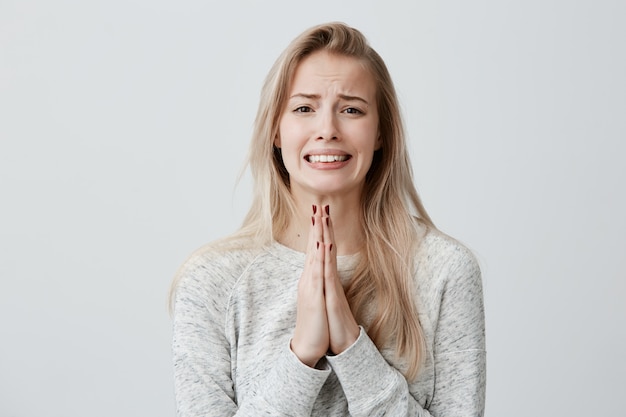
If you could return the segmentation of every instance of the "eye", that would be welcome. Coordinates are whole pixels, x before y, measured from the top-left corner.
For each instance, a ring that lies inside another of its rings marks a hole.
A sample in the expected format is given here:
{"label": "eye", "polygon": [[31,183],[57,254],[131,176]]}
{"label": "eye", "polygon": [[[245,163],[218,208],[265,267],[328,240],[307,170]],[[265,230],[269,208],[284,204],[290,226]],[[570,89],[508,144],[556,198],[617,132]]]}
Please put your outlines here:
{"label": "eye", "polygon": [[294,112],[299,113],[307,113],[312,111],[312,109],[308,106],[301,106],[294,109]]}
{"label": "eye", "polygon": [[362,111],[358,109],[353,107],[349,107],[344,110],[345,113],[349,114],[353,114],[357,115],[362,114],[364,113]]}

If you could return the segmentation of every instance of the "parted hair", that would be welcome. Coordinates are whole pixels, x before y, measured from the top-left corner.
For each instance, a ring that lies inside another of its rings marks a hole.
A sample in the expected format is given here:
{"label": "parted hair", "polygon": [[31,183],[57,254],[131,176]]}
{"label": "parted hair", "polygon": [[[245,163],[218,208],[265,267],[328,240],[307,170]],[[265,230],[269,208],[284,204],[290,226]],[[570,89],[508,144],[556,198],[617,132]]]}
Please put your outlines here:
{"label": "parted hair", "polygon": [[381,147],[376,151],[363,188],[360,213],[365,239],[361,250],[359,263],[345,290],[351,308],[358,322],[364,325],[369,336],[380,349],[390,346],[406,365],[405,376],[410,380],[416,378],[424,351],[424,339],[418,316],[415,294],[416,282],[414,258],[424,230],[435,227],[422,204],[415,187],[397,95],[387,67],[377,52],[371,47],[361,32],[342,23],[329,23],[312,27],[293,40],[272,66],[263,85],[247,160],[254,181],[252,205],[240,229],[234,234],[212,246],[215,251],[238,247],[261,248],[269,244],[285,230],[296,213],[294,201],[290,192],[289,175],[282,161],[280,151],[273,143],[279,132],[279,124],[297,66],[305,58],[318,50],[358,59],[371,73],[376,83],[376,101],[378,110]]}

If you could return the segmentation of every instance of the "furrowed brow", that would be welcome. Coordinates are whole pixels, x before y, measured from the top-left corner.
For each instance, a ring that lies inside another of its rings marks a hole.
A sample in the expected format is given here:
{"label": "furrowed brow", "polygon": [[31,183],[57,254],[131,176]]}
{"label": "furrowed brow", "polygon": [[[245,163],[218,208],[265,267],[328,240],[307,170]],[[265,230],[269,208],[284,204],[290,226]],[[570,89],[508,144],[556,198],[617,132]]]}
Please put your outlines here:
{"label": "furrowed brow", "polygon": [[290,95],[290,99],[296,98],[315,99],[320,99],[321,97],[320,95],[314,94],[297,93],[291,96]]}
{"label": "furrowed brow", "polygon": [[365,105],[369,105],[368,101],[358,96],[353,96],[341,94],[342,95],[339,95],[340,98],[347,101],[359,101],[365,104]]}

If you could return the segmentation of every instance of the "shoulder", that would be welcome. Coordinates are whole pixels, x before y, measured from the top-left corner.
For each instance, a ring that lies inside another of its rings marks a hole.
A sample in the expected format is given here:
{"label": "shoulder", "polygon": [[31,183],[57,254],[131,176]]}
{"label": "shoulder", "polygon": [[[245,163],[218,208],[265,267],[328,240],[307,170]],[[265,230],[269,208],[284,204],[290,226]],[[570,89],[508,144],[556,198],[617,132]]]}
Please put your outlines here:
{"label": "shoulder", "polygon": [[437,299],[441,297],[445,291],[463,292],[479,294],[482,292],[482,280],[480,266],[474,254],[464,245],[455,239],[435,229],[431,229],[424,234],[419,245],[415,262],[417,285],[422,296]]}
{"label": "shoulder", "polygon": [[416,261],[419,267],[428,269],[432,272],[439,271],[440,274],[444,273],[451,274],[480,274],[480,268],[477,260],[474,254],[464,245],[455,239],[435,229],[431,229],[424,233],[417,251]]}
{"label": "shoulder", "polygon": [[176,274],[174,288],[177,299],[187,296],[204,300],[226,301],[230,292],[235,285],[238,279],[255,259],[261,251],[260,249],[223,248],[213,244],[209,244],[198,249],[183,263]]}
{"label": "shoulder", "polygon": [[458,351],[470,349],[484,349],[484,309],[481,271],[476,257],[465,245],[437,230],[431,230],[422,240],[416,263],[416,276],[418,291],[418,299],[421,303],[420,307],[425,316],[419,317],[430,331],[431,337],[441,343],[446,342],[446,347],[439,346],[439,351]]}

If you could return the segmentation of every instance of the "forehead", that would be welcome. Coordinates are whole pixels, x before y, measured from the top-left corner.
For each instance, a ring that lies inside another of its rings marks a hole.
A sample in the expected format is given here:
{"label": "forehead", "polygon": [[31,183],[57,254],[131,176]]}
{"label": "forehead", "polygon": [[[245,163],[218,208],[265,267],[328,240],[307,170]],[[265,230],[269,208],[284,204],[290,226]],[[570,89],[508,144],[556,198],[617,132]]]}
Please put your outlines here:
{"label": "forehead", "polygon": [[[356,58],[343,55],[330,53],[326,51],[317,51],[304,58],[298,65],[294,73],[290,88],[290,93],[301,93],[308,89],[329,89],[340,90],[341,93],[358,93],[373,98],[376,90],[375,80],[367,66],[362,60]],[[321,91],[308,91],[308,93],[321,93]]]}

